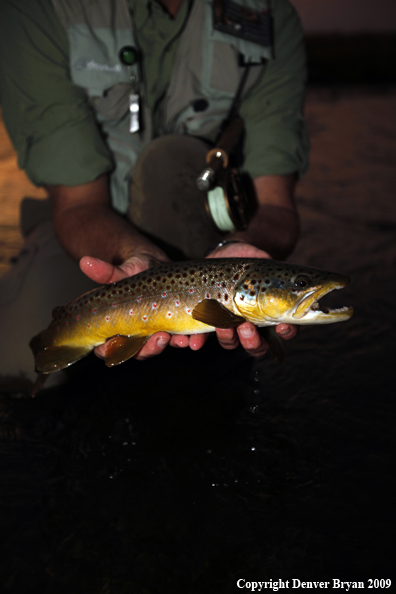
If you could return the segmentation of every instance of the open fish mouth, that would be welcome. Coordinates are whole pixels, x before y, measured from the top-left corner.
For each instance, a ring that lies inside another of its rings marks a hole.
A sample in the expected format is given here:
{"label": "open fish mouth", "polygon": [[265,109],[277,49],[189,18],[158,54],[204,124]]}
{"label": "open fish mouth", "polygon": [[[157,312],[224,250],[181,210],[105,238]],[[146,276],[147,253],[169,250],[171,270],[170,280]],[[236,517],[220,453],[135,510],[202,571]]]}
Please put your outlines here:
{"label": "open fish mouth", "polygon": [[345,282],[341,284],[333,284],[313,291],[304,297],[302,301],[298,305],[291,317],[297,321],[303,320],[308,323],[315,319],[316,322],[328,323],[341,321],[349,319],[353,314],[354,310],[353,307],[345,306],[338,308],[330,308],[327,306],[319,303],[320,299],[332,291],[344,288],[349,283]]}

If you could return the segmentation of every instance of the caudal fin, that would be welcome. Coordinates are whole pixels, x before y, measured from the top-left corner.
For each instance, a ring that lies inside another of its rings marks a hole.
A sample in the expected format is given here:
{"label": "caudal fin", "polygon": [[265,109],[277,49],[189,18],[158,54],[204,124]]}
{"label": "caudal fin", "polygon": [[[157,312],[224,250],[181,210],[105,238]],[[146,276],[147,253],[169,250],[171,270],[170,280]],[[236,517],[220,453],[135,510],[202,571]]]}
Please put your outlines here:
{"label": "caudal fin", "polygon": [[30,341],[30,346],[33,352],[37,372],[46,374],[59,371],[71,365],[90,353],[94,347],[88,346],[46,346],[46,331],[43,331]]}

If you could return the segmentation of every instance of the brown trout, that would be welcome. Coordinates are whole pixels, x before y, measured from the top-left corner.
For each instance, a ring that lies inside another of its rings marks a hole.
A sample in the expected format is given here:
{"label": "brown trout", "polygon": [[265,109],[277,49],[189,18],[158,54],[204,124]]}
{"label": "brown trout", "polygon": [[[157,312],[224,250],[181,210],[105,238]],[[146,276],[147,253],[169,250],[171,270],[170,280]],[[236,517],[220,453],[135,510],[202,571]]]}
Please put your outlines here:
{"label": "brown trout", "polygon": [[[172,334],[191,334],[211,332],[218,328],[233,328],[247,320],[260,327],[271,326],[284,322],[294,324],[327,324],[349,319],[353,313],[352,307],[331,310],[319,307],[318,300],[333,289],[340,289],[349,284],[350,279],[343,275],[319,270],[304,266],[264,259],[227,258],[182,262],[159,263],[144,272],[106,286],[102,286],[83,295],[67,305],[55,308],[50,326],[32,339],[30,345],[34,353],[37,371],[46,374],[58,371],[73,364],[109,339],[113,339],[105,360],[107,366],[117,365],[134,356],[142,347],[151,335],[158,331],[165,331]],[[275,353],[281,358],[281,341],[274,331],[266,337]]]}

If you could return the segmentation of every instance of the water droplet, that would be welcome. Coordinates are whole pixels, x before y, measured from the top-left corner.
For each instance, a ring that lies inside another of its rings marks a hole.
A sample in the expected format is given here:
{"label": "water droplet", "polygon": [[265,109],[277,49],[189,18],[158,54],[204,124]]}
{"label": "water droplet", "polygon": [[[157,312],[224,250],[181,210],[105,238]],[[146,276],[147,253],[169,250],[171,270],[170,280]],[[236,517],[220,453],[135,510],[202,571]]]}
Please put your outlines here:
{"label": "water droplet", "polygon": [[252,406],[251,406],[249,410],[250,410],[250,412],[254,414],[255,413],[257,412],[259,407],[257,406],[259,405],[254,405]]}
{"label": "water droplet", "polygon": [[255,389],[254,392],[255,396],[256,395],[260,394],[260,390],[259,389]]}
{"label": "water droplet", "polygon": [[212,452],[212,450],[208,449],[206,453],[211,454]]}
{"label": "water droplet", "polygon": [[251,451],[255,451],[256,448],[255,447],[251,447]]}
{"label": "water droplet", "polygon": [[124,441],[122,445],[124,446],[128,445],[128,442],[126,441]]}

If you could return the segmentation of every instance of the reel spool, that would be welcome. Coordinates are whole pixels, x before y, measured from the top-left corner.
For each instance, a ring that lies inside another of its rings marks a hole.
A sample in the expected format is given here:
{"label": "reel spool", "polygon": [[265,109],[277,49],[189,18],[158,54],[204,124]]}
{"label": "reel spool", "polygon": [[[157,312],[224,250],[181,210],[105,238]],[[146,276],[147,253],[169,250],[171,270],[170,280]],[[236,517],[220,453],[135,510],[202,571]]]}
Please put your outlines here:
{"label": "reel spool", "polygon": [[206,207],[208,214],[220,232],[229,232],[237,230],[243,230],[247,228],[249,220],[250,208],[249,200],[242,181],[237,172],[229,169],[225,171],[223,183],[208,191],[206,195]]}

